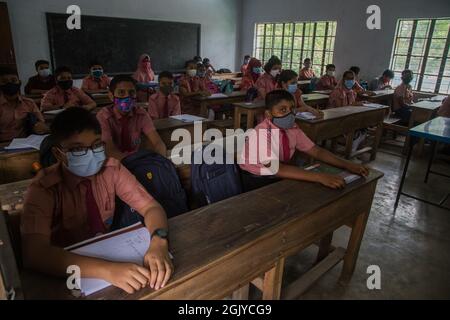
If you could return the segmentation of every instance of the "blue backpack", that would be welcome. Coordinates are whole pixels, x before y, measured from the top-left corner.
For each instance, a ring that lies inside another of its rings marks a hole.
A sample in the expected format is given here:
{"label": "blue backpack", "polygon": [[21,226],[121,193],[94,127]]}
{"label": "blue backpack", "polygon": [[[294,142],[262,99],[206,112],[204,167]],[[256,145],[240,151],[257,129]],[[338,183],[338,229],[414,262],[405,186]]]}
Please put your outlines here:
{"label": "blue backpack", "polygon": [[194,158],[198,157],[203,159],[202,154],[205,147],[193,151],[192,158],[191,173],[192,195],[196,202],[200,206],[205,206],[237,195],[242,193],[242,186],[238,167],[234,164],[226,164],[226,156],[224,151],[223,164],[207,164],[202,162],[202,164],[195,164]]}
{"label": "blue backpack", "polygon": [[[122,161],[123,165],[130,171],[143,186],[161,205],[167,214],[167,218],[171,218],[180,215],[189,211],[186,193],[181,184],[175,167],[171,161],[160,155],[149,151],[140,151],[129,156]],[[142,221],[141,217],[131,208],[118,198],[116,204],[116,210],[112,230],[122,228],[137,222]]]}

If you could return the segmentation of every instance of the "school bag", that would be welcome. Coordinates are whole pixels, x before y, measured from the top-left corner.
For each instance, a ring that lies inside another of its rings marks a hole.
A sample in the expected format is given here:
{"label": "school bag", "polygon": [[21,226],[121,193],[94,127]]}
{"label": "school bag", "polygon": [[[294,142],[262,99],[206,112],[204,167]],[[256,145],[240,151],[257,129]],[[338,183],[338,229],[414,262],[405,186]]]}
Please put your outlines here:
{"label": "school bag", "polygon": [[220,91],[225,94],[229,94],[233,92],[234,91],[234,87],[232,82],[229,80],[223,80],[220,86]]}
{"label": "school bag", "polygon": [[[163,207],[167,215],[167,219],[180,215],[189,211],[186,193],[182,186],[173,163],[168,159],[156,153],[149,151],[140,151],[122,160],[122,164],[129,170],[156,201]],[[134,208],[131,208],[118,198],[116,201],[116,209],[112,229],[114,230],[121,227],[125,227],[132,224],[143,220],[141,216],[135,212]]]}
{"label": "school bag", "polygon": [[[226,154],[223,152],[222,164],[206,164],[203,160],[203,153],[206,146],[196,149],[192,154],[191,177],[191,187],[192,195],[196,203],[200,206],[204,206],[224,200],[242,193],[242,185],[241,183],[239,169],[236,164],[226,164]],[[195,159],[202,159],[202,164],[195,164]]]}

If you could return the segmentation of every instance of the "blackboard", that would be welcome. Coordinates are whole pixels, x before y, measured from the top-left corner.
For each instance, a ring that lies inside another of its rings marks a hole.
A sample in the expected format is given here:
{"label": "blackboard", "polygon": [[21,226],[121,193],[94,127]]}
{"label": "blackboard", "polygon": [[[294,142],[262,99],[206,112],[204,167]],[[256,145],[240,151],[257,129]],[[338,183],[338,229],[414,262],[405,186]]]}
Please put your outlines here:
{"label": "blackboard", "polygon": [[81,15],[81,30],[69,30],[66,25],[69,14],[46,13],[49,43],[52,64],[53,68],[64,65],[68,66],[72,69],[74,77],[80,78],[89,72],[89,63],[96,59],[103,64],[106,74],[111,75],[124,73],[129,74],[136,70],[139,56],[145,52],[151,56],[153,69],[157,72],[166,70],[171,71],[178,71],[183,69],[186,61],[200,54],[201,24],[145,20]]}

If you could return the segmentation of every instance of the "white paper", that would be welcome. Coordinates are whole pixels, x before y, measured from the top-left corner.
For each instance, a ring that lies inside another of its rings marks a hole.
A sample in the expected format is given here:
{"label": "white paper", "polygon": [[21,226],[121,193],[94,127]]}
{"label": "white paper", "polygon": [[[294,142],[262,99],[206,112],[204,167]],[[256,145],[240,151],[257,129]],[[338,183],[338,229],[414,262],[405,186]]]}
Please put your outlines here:
{"label": "white paper", "polygon": [[56,115],[64,111],[66,109],[56,109],[58,110],[45,111],[44,114],[51,115]]}
{"label": "white paper", "polygon": [[40,150],[40,146],[42,142],[48,135],[30,135],[29,137],[25,138],[19,138],[13,139],[9,146],[8,146],[4,148],[5,150],[24,149],[32,148],[38,150]]}
{"label": "white paper", "polygon": [[214,94],[213,94],[209,97],[212,98],[227,98],[229,97],[225,94],[221,93],[216,93]]}
{"label": "white paper", "polygon": [[364,103],[363,106],[366,107],[378,109],[378,108],[382,108],[383,106],[384,105],[373,103]]}
{"label": "white paper", "polygon": [[316,119],[316,116],[313,114],[309,112],[300,112],[296,114],[296,117],[300,119],[308,120],[312,120]]}
{"label": "white paper", "polygon": [[190,123],[193,122],[200,121],[204,121],[207,119],[187,114],[181,114],[183,115],[171,116],[170,118],[181,121]]}
{"label": "white paper", "polygon": [[381,90],[377,91],[372,91],[374,92],[376,96],[385,95],[387,95],[393,93],[393,90]]}

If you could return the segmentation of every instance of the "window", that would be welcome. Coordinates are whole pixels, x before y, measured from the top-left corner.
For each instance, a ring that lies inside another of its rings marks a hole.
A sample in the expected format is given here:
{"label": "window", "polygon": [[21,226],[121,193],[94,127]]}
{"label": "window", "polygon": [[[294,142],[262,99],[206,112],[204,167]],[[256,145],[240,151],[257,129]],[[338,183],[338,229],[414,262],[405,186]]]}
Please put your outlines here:
{"label": "window", "polygon": [[327,21],[325,22],[306,22],[284,23],[272,23],[256,24],[255,32],[254,51],[254,56],[260,60],[265,64],[269,60],[272,55],[276,55],[282,60],[284,69],[290,69],[298,71],[302,65],[304,58],[311,58],[314,70],[317,75],[323,74],[325,70],[325,66],[332,63],[336,32],[336,27],[337,23],[333,21]]}
{"label": "window", "polygon": [[441,18],[437,19],[418,19],[412,20],[400,19],[397,24],[396,36],[394,42],[390,65],[395,74],[394,85],[401,84],[401,72],[406,69],[412,70],[415,75],[412,85],[414,89],[420,91],[446,94],[450,94],[450,54],[449,50],[450,44],[450,18]]}

